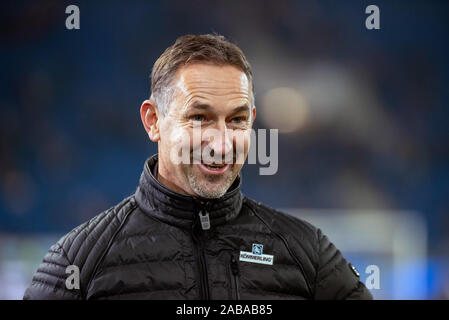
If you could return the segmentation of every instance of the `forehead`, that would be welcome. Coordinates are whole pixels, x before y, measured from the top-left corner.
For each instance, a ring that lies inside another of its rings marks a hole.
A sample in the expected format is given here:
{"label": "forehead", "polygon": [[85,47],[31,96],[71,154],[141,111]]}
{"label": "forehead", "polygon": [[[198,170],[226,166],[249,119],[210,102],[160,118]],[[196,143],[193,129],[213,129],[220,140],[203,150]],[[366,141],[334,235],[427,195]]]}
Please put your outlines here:
{"label": "forehead", "polygon": [[179,69],[175,78],[175,85],[182,95],[187,99],[194,97],[203,98],[249,99],[250,93],[250,85],[247,77],[245,73],[234,66],[228,65],[220,66],[207,64],[195,63],[183,67]]}

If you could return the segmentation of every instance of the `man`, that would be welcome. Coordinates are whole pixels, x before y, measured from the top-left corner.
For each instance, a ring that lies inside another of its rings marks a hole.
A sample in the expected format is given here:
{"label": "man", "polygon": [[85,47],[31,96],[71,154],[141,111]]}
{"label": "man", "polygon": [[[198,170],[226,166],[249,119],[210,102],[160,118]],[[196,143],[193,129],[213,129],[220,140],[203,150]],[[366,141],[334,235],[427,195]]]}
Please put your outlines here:
{"label": "man", "polygon": [[372,299],[371,294],[361,282],[355,268],[343,258],[341,254],[321,231],[308,223],[275,210],[242,195],[240,171],[248,153],[250,132],[256,115],[253,80],[250,66],[241,50],[218,35],[187,35],[180,38],[162,54],[153,67],[150,99],[143,102],[140,111],[142,122],[151,141],[158,143],[158,153],[146,161],[137,191],[117,205],[71,231],[51,247],[33,278],[31,285],[25,292],[24,299]]}

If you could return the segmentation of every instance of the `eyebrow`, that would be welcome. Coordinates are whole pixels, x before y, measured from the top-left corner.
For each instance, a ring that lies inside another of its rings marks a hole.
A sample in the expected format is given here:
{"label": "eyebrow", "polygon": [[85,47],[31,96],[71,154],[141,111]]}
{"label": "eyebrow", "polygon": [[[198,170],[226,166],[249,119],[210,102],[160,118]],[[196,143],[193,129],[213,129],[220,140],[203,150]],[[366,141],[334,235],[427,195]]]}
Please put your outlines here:
{"label": "eyebrow", "polygon": [[249,113],[250,109],[249,106],[246,104],[235,108],[232,112],[232,113],[236,113],[244,111],[248,111]]}
{"label": "eyebrow", "polygon": [[208,104],[196,102],[195,102],[191,105],[190,105],[189,109],[194,109],[205,110],[209,110],[213,108]]}
{"label": "eyebrow", "polygon": [[[212,109],[212,107],[208,104],[198,102],[194,102],[189,108],[190,109],[195,109],[208,111]],[[232,111],[233,114],[244,111],[250,111],[248,104],[244,104],[244,105],[236,107]]]}

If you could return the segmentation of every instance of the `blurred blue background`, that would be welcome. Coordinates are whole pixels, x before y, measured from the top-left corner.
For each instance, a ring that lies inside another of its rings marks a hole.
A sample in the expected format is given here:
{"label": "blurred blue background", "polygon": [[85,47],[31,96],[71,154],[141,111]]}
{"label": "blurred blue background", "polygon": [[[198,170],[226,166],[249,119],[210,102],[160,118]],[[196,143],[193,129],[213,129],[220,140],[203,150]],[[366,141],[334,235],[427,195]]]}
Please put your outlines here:
{"label": "blurred blue background", "polygon": [[[141,124],[139,110],[142,101],[150,95],[149,75],[154,61],[179,35],[219,32],[240,46],[253,66],[257,109],[256,128],[279,128],[279,169],[276,175],[260,176],[258,165],[246,165],[243,170],[243,192],[250,197],[304,218],[322,228],[362,273],[367,265],[378,265],[381,272],[381,289],[372,289],[374,297],[388,299],[449,299],[449,129],[449,59],[449,2],[445,1],[198,1],[3,1],[0,6],[0,69],[0,242],[0,299],[20,298],[48,247],[71,229],[113,205],[135,191],[145,159],[156,152],[157,146],[149,141]],[[65,7],[74,3],[80,7],[80,30],[67,30]],[[375,3],[380,9],[380,30],[367,30],[365,7]]]}

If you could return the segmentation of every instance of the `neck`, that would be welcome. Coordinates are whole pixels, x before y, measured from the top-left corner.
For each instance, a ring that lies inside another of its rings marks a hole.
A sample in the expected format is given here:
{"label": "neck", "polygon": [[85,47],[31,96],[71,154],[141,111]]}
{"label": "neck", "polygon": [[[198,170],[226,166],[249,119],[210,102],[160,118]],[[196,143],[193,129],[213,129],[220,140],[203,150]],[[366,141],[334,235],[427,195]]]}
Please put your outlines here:
{"label": "neck", "polygon": [[196,196],[186,192],[184,189],[180,188],[177,184],[172,182],[168,177],[169,175],[168,171],[165,167],[163,161],[159,158],[155,169],[154,175],[159,182],[167,188],[175,192],[185,195]]}

